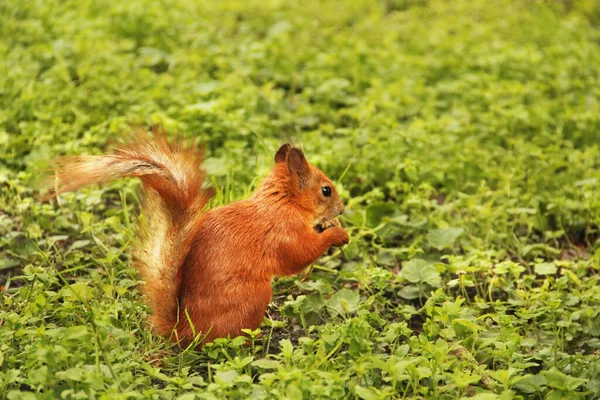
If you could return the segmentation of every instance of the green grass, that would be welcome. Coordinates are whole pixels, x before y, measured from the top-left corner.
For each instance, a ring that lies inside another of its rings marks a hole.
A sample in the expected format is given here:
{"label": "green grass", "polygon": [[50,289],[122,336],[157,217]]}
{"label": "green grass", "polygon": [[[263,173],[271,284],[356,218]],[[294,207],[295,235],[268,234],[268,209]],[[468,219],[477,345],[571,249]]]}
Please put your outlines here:
{"label": "green grass", "polygon": [[[0,399],[59,398],[303,398],[550,399],[600,398],[600,66],[600,11],[593,1],[426,0],[270,1],[125,1],[1,0],[0,13],[0,285]],[[336,181],[348,209],[343,222],[351,234],[351,244],[320,259],[304,281],[297,277],[274,281],[274,296],[259,337],[246,346],[243,338],[220,340],[200,351],[175,351],[144,324],[149,311],[140,298],[136,273],[128,261],[139,208],[135,181],[121,181],[63,196],[60,202],[44,203],[35,200],[40,169],[58,154],[100,153],[130,123],[147,125],[160,121],[171,131],[202,139],[208,150],[207,168],[217,190],[216,205],[249,195],[270,166],[277,146],[288,139],[302,145],[309,159]]]}

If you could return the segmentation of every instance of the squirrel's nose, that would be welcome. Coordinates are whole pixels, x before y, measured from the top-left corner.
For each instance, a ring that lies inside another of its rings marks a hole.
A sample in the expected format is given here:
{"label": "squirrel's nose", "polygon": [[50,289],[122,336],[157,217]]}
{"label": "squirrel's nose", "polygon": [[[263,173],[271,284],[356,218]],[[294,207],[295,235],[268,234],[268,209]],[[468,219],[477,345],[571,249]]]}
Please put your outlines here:
{"label": "squirrel's nose", "polygon": [[339,215],[342,215],[344,211],[344,207],[342,206],[339,212]]}

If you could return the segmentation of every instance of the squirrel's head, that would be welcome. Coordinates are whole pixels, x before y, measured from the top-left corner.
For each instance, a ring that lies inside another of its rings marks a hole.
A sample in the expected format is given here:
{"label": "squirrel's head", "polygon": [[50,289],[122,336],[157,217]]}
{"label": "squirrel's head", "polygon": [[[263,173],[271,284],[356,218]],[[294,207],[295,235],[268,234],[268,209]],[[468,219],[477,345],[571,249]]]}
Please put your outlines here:
{"label": "squirrel's head", "polygon": [[308,163],[302,151],[288,144],[283,144],[275,155],[276,168],[280,174],[287,175],[288,181],[287,194],[297,206],[311,214],[313,226],[317,227],[334,219],[343,213],[344,209],[344,205],[333,184],[329,178],[320,170],[316,167]]}

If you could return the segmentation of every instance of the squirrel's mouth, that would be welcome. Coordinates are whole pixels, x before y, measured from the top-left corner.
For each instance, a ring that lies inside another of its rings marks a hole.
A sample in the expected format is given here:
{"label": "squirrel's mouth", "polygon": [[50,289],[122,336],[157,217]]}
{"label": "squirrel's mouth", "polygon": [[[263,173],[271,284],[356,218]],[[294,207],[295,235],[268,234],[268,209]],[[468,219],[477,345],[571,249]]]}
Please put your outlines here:
{"label": "squirrel's mouth", "polygon": [[337,218],[333,218],[331,219],[325,220],[314,225],[314,229],[319,233],[321,233],[327,229],[333,227],[339,227],[340,223],[338,219]]}

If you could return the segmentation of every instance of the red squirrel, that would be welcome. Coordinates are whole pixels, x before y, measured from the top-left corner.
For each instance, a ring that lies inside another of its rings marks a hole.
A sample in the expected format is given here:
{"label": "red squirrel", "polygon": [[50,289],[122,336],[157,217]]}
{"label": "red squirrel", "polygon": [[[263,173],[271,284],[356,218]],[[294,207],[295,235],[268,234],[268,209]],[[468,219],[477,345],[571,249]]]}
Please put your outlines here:
{"label": "red squirrel", "polygon": [[197,338],[202,345],[216,338],[240,336],[243,329],[255,329],[260,326],[272,295],[271,283],[272,277],[297,274],[316,260],[331,246],[341,246],[349,242],[349,235],[335,220],[344,211],[344,205],[332,183],[322,171],[307,162],[302,150],[289,144],[283,144],[275,154],[275,164],[258,188],[249,198],[211,209],[205,209],[213,191],[205,186],[205,173],[202,167],[202,150],[184,146],[180,139],[169,141],[164,130],[154,130],[154,135],[141,131],[134,132],[107,155],[63,157],[57,160],[53,188],[47,198],[92,184],[100,184],[124,177],[137,177],[142,181],[144,196],[139,241],[134,251],[136,267],[145,283],[141,289],[152,311],[150,323],[159,335],[171,338],[185,347]]}

